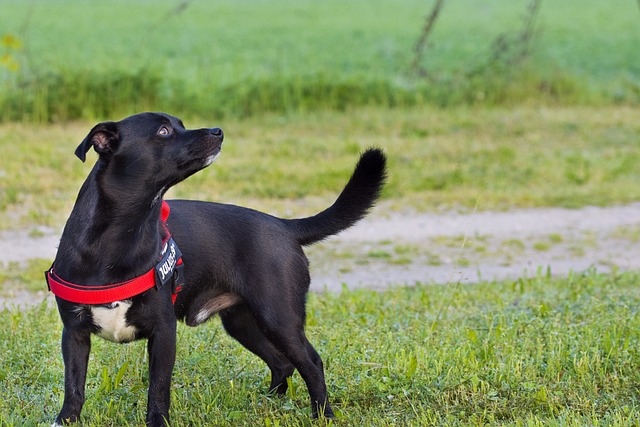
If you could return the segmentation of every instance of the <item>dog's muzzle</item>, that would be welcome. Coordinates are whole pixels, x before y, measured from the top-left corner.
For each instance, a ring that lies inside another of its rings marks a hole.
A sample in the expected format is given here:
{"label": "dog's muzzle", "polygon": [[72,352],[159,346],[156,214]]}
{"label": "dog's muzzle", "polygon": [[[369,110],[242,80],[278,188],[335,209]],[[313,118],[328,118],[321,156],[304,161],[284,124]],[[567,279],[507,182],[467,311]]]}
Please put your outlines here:
{"label": "dog's muzzle", "polygon": [[203,167],[207,167],[216,159],[219,154],[221,150],[222,144],[224,137],[224,132],[219,128],[207,128],[208,134],[208,138],[211,142],[213,146],[210,153],[205,159]]}

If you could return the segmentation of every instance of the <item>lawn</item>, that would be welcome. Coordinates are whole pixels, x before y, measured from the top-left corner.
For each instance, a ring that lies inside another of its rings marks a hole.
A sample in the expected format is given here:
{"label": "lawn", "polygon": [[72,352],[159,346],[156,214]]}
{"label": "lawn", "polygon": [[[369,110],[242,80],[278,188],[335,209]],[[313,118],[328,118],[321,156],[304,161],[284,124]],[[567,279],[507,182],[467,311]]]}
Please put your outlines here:
{"label": "lawn", "polygon": [[[431,285],[423,284],[380,292],[364,290],[310,295],[307,332],[325,360],[329,391],[338,415],[335,425],[558,426],[632,426],[640,419],[638,388],[640,384],[640,330],[638,273],[599,274],[588,272],[563,278],[540,277],[497,283]],[[295,373],[291,390],[283,400],[264,395],[269,379],[267,367],[226,335],[217,319],[199,328],[179,327],[178,360],[174,371],[172,416],[176,425],[325,425],[309,421],[308,397],[302,379]],[[63,369],[58,347],[61,325],[55,310],[43,305],[23,311],[1,311],[0,341],[5,349],[0,376],[4,397],[0,403],[0,426],[35,426],[51,422],[62,401]],[[146,405],[147,365],[144,342],[120,345],[94,339],[82,426],[132,426],[142,424]]]}

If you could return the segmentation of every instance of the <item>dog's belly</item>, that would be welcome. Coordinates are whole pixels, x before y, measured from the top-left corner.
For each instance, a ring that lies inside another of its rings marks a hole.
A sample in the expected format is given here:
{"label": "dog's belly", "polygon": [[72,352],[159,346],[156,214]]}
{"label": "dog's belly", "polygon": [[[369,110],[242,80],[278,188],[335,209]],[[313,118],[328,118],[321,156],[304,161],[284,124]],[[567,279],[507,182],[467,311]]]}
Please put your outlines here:
{"label": "dog's belly", "polygon": [[133,341],[136,337],[137,329],[133,326],[127,323],[126,318],[126,314],[131,306],[131,302],[123,301],[118,301],[111,304],[110,307],[100,306],[93,306],[90,308],[94,324],[100,328],[97,334],[101,337],[110,341],[120,343]]}

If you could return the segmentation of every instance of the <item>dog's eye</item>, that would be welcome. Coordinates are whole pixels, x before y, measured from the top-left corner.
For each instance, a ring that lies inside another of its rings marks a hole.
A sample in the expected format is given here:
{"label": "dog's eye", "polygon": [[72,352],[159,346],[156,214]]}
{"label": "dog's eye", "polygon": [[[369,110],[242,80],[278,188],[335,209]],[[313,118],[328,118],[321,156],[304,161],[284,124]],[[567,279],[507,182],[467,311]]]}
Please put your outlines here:
{"label": "dog's eye", "polygon": [[161,126],[157,133],[159,135],[166,136],[171,134],[171,130],[166,126]]}

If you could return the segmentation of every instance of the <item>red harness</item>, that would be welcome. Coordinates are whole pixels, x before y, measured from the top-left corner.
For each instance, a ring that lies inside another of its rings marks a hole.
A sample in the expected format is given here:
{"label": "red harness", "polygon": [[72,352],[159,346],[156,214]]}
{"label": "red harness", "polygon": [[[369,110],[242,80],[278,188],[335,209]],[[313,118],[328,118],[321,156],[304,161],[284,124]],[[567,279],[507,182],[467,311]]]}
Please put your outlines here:
{"label": "red harness", "polygon": [[[161,215],[161,223],[165,230],[167,235],[163,242],[163,260],[157,267],[138,277],[119,283],[93,286],[79,285],[66,281],[55,274],[53,266],[44,274],[50,291],[55,295],[64,300],[76,303],[93,305],[109,303],[129,299],[146,291],[157,285],[162,286],[170,280],[174,280],[173,273],[178,271],[178,266],[182,269],[183,264],[180,252],[172,239],[166,224],[170,211],[169,205],[162,200]],[[162,269],[160,264],[166,263],[165,259],[171,254],[175,255],[177,250],[178,258],[173,264],[174,269],[170,269],[171,277],[164,282],[158,275]],[[178,293],[182,288],[181,280],[175,284],[172,296],[172,301],[174,304]]]}

